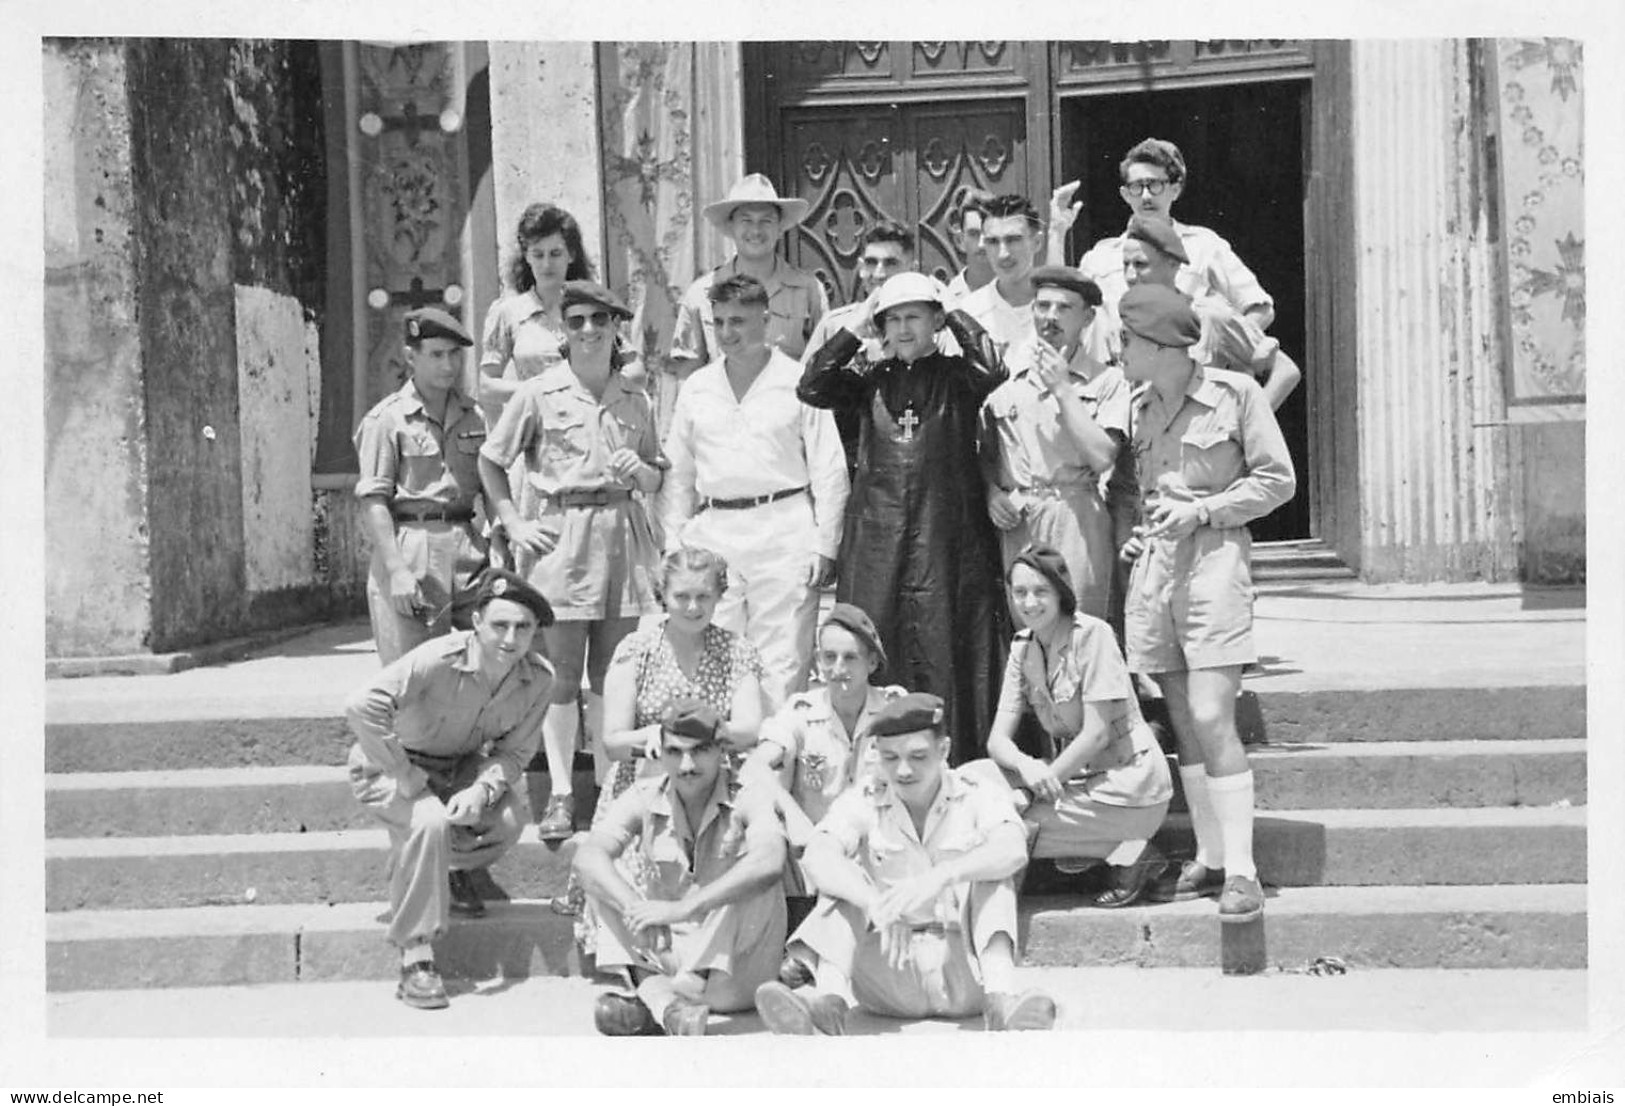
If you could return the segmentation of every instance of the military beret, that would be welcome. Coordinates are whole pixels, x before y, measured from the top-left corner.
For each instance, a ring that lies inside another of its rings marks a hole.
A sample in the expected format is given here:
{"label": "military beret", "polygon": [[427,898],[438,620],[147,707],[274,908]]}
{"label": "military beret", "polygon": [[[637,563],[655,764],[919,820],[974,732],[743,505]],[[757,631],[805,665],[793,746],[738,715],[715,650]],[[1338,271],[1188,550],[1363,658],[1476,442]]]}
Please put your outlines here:
{"label": "military beret", "polygon": [[941,734],[944,715],[944,701],[938,696],[926,693],[911,693],[889,701],[872,718],[869,728],[870,736],[877,737],[928,730]]}
{"label": "military beret", "polygon": [[561,311],[574,306],[589,305],[602,307],[618,318],[627,319],[632,318],[633,313],[614,293],[597,282],[589,280],[570,280],[565,283],[562,294]]}
{"label": "military beret", "polygon": [[702,742],[713,742],[716,738],[717,732],[723,720],[719,712],[707,702],[693,698],[683,698],[669,704],[661,717],[661,727],[663,731]]}
{"label": "military beret", "polygon": [[876,663],[876,671],[885,668],[887,658],[872,619],[860,608],[850,603],[836,602],[824,620],[824,625],[837,625],[851,633],[863,643]]}
{"label": "military beret", "polygon": [[1181,262],[1189,262],[1188,257],[1178,233],[1168,220],[1136,212],[1129,222],[1127,236],[1150,245],[1165,255]]}
{"label": "military beret", "polygon": [[442,309],[431,307],[420,307],[407,312],[404,317],[405,337],[408,342],[417,343],[427,338],[443,338],[450,339],[464,346],[472,346],[475,342],[457,319]]}
{"label": "military beret", "polygon": [[1035,287],[1056,287],[1073,292],[1082,297],[1086,305],[1097,306],[1102,303],[1102,294],[1098,285],[1074,268],[1058,265],[1045,265],[1032,270],[1031,279]]}
{"label": "military beret", "polygon": [[539,627],[545,627],[554,623],[554,614],[547,599],[520,576],[510,571],[497,568],[486,568],[477,579],[474,608],[482,611],[491,600],[500,598],[517,603],[531,610],[537,618]]}
{"label": "military beret", "polygon": [[1139,281],[1119,301],[1118,312],[1124,327],[1135,335],[1165,347],[1190,347],[1201,338],[1201,325],[1190,298],[1171,288]]}

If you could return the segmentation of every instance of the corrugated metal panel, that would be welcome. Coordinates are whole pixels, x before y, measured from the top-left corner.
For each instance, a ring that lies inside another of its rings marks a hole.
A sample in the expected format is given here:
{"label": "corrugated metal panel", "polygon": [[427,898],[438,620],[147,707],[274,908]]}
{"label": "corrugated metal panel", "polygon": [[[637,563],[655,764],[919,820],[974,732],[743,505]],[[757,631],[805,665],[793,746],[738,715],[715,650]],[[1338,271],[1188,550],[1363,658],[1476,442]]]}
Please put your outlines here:
{"label": "corrugated metal panel", "polygon": [[1358,304],[1357,331],[1364,574],[1371,580],[1506,579],[1516,572],[1505,427],[1488,425],[1503,418],[1488,246],[1471,194],[1477,172],[1466,42],[1356,42],[1353,52]]}

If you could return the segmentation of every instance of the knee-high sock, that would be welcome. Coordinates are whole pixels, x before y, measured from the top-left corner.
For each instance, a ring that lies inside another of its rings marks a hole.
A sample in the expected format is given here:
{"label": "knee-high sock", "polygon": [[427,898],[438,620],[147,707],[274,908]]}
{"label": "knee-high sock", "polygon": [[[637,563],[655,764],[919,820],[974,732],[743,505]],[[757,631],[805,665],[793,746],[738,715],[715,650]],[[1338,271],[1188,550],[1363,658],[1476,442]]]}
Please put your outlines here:
{"label": "knee-high sock", "polygon": [[1227,877],[1238,875],[1256,878],[1256,869],[1253,857],[1253,829],[1255,798],[1254,773],[1250,770],[1235,775],[1207,778],[1208,794],[1219,824]]}
{"label": "knee-high sock", "polygon": [[1204,765],[1181,766],[1179,772],[1197,843],[1196,861],[1210,869],[1225,868],[1226,854],[1218,819],[1209,790],[1209,779]]}

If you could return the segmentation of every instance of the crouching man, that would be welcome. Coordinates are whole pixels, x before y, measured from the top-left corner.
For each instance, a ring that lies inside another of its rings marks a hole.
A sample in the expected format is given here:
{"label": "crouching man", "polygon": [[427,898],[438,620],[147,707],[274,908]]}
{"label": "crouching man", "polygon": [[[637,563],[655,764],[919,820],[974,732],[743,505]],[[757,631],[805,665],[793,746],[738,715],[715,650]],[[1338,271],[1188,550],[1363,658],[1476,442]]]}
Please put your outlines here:
{"label": "crouching man", "polygon": [[842,794],[819,824],[805,855],[805,866],[822,894],[816,909],[792,937],[790,954],[813,966],[814,987],[794,990],[775,980],[758,987],[755,1001],[765,1023],[774,1033],[839,1035],[844,1032],[848,993],[866,1011],[898,1018],[965,1017],[981,1013],[989,1030],[1049,1029],[1057,1016],[1054,1000],[1038,991],[1015,994],[1014,966],[1017,925],[1015,877],[1026,861],[1026,835],[1005,787],[947,765],[949,739],[942,730],[943,700],[931,694],[910,694],[891,701],[876,714],[868,729],[878,754],[877,775]]}
{"label": "crouching man", "polygon": [[477,916],[485,909],[468,873],[491,865],[517,841],[529,817],[521,795],[523,771],[540,746],[542,720],[550,706],[552,667],[530,649],[538,629],[553,622],[546,599],[513,573],[487,569],[474,595],[473,628],[429,640],[391,663],[347,702],[348,723],[357,740],[349,755],[349,779],[356,798],[386,825],[390,835],[388,940],[402,951],[402,972],[396,996],[411,1007],[444,1008],[449,1001],[433,960],[432,941],[447,931],[450,911]]}
{"label": "crouching man", "polygon": [[701,700],[687,699],[673,703],[662,718],[658,752],[664,774],[639,781],[613,802],[577,852],[573,866],[599,918],[596,963],[601,970],[623,970],[636,995],[603,994],[595,1005],[595,1026],[605,1035],[704,1035],[710,1013],[751,1010],[757,985],[777,975],[785,937],[785,901],[779,884],[787,852],[772,798],[749,785],[730,798],[724,751],[718,739],[721,714]]}

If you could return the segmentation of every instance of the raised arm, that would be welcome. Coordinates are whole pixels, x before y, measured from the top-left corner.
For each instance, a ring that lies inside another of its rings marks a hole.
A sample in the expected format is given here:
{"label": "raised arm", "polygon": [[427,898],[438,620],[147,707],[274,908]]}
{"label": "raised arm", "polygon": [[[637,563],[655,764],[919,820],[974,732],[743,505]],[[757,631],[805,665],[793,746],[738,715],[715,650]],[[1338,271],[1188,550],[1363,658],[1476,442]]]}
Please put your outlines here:
{"label": "raised arm", "polygon": [[962,352],[962,357],[968,366],[972,391],[979,401],[985,399],[1008,378],[1008,372],[993,340],[973,317],[964,311],[957,309],[946,314],[946,327],[958,343]]}
{"label": "raised arm", "polygon": [[862,340],[846,328],[840,328],[815,350],[811,350],[804,361],[804,370],[797,388],[797,397],[808,406],[825,409],[839,409],[855,406],[866,399],[871,385],[869,365],[852,363],[854,356],[862,347]]}

